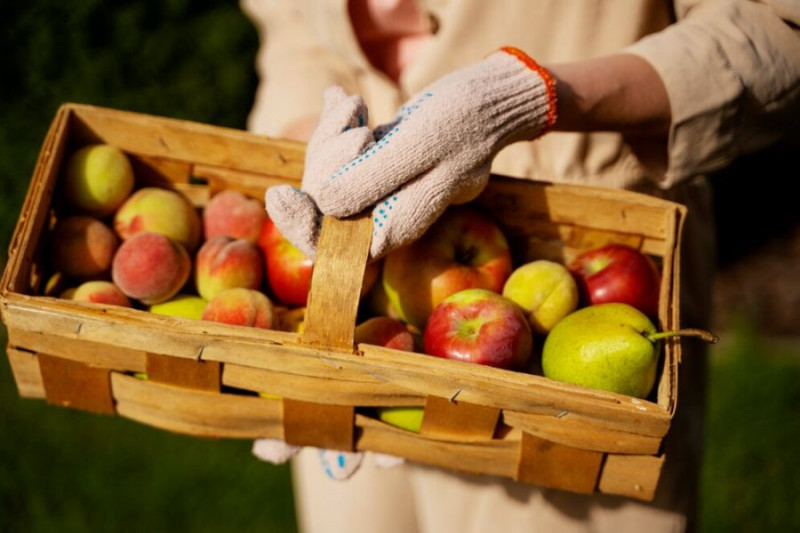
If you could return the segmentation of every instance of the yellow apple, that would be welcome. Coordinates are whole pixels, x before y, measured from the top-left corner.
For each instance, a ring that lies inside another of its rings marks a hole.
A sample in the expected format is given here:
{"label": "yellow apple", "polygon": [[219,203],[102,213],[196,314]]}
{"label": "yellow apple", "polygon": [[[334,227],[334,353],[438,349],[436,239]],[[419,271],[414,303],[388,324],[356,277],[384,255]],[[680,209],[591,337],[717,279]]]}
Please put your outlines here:
{"label": "yellow apple", "polygon": [[132,166],[127,156],[119,148],[106,144],[95,144],[81,147],[69,157],[62,185],[65,200],[83,212],[99,217],[104,217],[112,213],[132,192],[135,182]]}
{"label": "yellow apple", "polygon": [[158,315],[179,317],[196,320],[200,320],[207,305],[207,301],[201,297],[188,294],[180,294],[167,301],[150,306],[150,312]]}
{"label": "yellow apple", "polygon": [[546,334],[563,318],[577,308],[579,300],[577,284],[566,266],[556,262],[545,260],[536,260],[517,267],[505,282],[502,294],[519,305],[523,310],[532,328],[538,333]]}

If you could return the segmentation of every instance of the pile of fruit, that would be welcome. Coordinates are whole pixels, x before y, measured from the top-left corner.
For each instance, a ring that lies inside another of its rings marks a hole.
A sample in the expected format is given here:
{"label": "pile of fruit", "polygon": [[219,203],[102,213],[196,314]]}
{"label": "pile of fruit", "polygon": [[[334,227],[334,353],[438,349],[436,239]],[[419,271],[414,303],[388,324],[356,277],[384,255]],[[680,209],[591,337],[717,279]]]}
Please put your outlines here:
{"label": "pile of fruit", "polygon": [[[368,265],[363,282],[360,321],[356,328],[356,341],[523,372],[540,372],[552,379],[646,398],[653,388],[659,351],[657,340],[672,333],[658,333],[652,321],[657,314],[661,274],[652,259],[634,248],[616,244],[586,251],[569,265],[542,259],[515,266],[508,242],[499,225],[471,206],[452,206],[419,240]],[[301,332],[313,263],[283,237],[269,219],[261,201],[232,190],[219,192],[200,210],[178,190],[138,184],[128,157],[114,146],[99,144],[82,147],[70,156],[62,179],[58,220],[49,235],[50,265],[53,271],[44,294],[81,301],[138,308],[165,315],[271,329]],[[388,418],[393,410],[383,409]]]}

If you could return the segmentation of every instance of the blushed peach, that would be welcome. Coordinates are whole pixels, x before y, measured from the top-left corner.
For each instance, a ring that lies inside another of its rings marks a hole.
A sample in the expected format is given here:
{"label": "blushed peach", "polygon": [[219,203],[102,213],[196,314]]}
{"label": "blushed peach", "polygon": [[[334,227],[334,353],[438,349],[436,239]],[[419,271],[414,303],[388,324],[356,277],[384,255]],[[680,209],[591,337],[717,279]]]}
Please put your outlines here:
{"label": "blushed peach", "polygon": [[199,213],[184,194],[174,190],[156,187],[146,187],[135,192],[119,207],[114,217],[114,229],[121,238],[125,240],[139,233],[148,231],[162,234],[183,245],[187,251],[194,251],[199,244],[201,232],[201,222]]}
{"label": "blushed peach", "polygon": [[127,307],[132,307],[132,303],[126,295],[113,283],[109,281],[98,280],[81,283],[71,295],[71,300]]}
{"label": "blushed peach", "polygon": [[261,229],[267,216],[263,203],[253,198],[249,198],[242,193],[234,190],[225,190],[212,197],[203,211],[203,226],[206,239],[221,235],[239,239],[244,239],[255,244],[258,240]]}
{"label": "blushed peach", "polygon": [[80,215],[65,218],[57,222],[52,235],[50,254],[54,268],[67,276],[82,279],[97,277],[107,272],[110,268],[115,253],[119,245],[119,240],[111,228],[97,218]]}
{"label": "blushed peach", "polygon": [[257,290],[245,288],[231,288],[222,290],[213,298],[209,302],[202,316],[203,320],[235,325],[255,327],[266,329],[271,329],[275,320],[275,311],[272,303],[266,295]]}
{"label": "blushed peach", "polygon": [[106,144],[94,144],[80,148],[71,155],[67,162],[61,186],[66,201],[83,212],[101,218],[111,214],[130,194],[135,184],[135,179],[131,164],[127,156],[119,148]]}
{"label": "blushed peach", "polygon": [[179,243],[162,234],[153,232],[142,232],[131,237],[121,244],[112,262],[112,280],[127,296],[148,305],[159,303],[168,300],[182,288],[191,274],[191,260],[185,248]]}
{"label": "blushed peach", "polygon": [[259,249],[253,244],[243,239],[234,239],[230,237],[220,235],[207,240],[199,249],[196,258],[195,283],[199,295],[205,299],[210,300],[224,289],[237,288],[260,289],[263,277],[263,261]]}

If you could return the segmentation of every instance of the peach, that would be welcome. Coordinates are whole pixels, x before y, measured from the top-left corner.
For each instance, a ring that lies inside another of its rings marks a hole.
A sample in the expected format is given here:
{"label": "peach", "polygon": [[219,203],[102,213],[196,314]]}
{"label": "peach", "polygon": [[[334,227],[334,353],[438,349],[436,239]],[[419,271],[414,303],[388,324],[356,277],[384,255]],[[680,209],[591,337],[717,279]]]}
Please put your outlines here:
{"label": "peach", "polygon": [[185,248],[179,243],[162,234],[154,232],[142,232],[131,237],[121,244],[112,262],[112,279],[127,296],[148,305],[160,303],[170,299],[184,286],[191,273],[191,259]]}
{"label": "peach", "polygon": [[275,318],[275,314],[273,304],[265,294],[257,290],[246,288],[229,288],[221,291],[213,298],[209,302],[202,316],[203,320],[228,324],[254,327],[266,329],[272,328]]}
{"label": "peach", "polygon": [[113,224],[116,231],[121,238],[125,240],[141,232],[148,231],[160,233],[183,245],[187,251],[194,251],[199,243],[201,232],[201,222],[199,213],[186,196],[175,190],[156,187],[146,187],[136,191],[121,205],[115,214]]}
{"label": "peach", "polygon": [[100,220],[89,216],[79,215],[65,218],[57,222],[52,235],[50,254],[54,268],[67,276],[86,279],[100,276],[109,270],[115,253],[119,245],[119,240],[111,228]]}
{"label": "peach", "polygon": [[203,211],[203,224],[206,240],[221,234],[238,239],[244,239],[255,244],[258,240],[263,224],[267,217],[265,207],[260,201],[246,196],[242,193],[234,190],[225,190],[212,197]]}
{"label": "peach", "polygon": [[129,159],[119,148],[106,144],[94,144],[80,148],[72,154],[67,162],[66,169],[62,182],[62,191],[67,202],[83,212],[101,218],[111,214],[130,195],[135,183],[134,173]]}
{"label": "peach", "polygon": [[109,281],[99,280],[85,282],[78,286],[71,295],[71,300],[127,307],[132,307],[132,303],[126,295],[113,283]]}
{"label": "peach", "polygon": [[223,289],[236,288],[260,289],[264,270],[262,256],[257,246],[244,239],[235,239],[221,234],[206,241],[199,249],[196,258],[195,282],[198,294],[209,301]]}

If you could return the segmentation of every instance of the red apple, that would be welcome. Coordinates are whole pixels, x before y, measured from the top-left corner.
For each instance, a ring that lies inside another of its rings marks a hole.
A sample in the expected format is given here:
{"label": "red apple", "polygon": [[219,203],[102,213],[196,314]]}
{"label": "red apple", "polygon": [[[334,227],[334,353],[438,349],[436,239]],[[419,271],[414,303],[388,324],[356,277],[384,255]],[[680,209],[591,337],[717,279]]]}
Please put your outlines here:
{"label": "red apple", "polygon": [[258,245],[264,256],[267,281],[273,295],[284,305],[292,307],[304,307],[307,303],[313,266],[313,262],[282,235],[271,219],[265,218],[258,241]]}
{"label": "red apple", "polygon": [[661,277],[660,272],[651,258],[635,248],[620,244],[611,244],[584,252],[570,263],[569,268],[575,277],[585,304],[590,305],[605,303],[624,303],[629,304],[650,317],[657,317]]}
{"label": "red apple", "polygon": [[531,328],[520,307],[509,299],[489,290],[481,289],[468,289],[449,296],[434,309],[428,320],[423,339],[425,353],[440,357],[507,369],[524,370],[532,353],[533,344]]}
{"label": "red apple", "polygon": [[367,319],[355,328],[355,342],[361,343],[371,344],[404,351],[415,351],[413,335],[401,321],[385,316],[378,316]]}
{"label": "red apple", "polygon": [[449,208],[426,232],[420,239],[388,254],[384,261],[382,282],[390,303],[401,319],[422,330],[433,308],[450,295],[469,288],[481,288],[500,293],[512,270],[512,260],[508,243],[499,226],[486,216],[473,209],[461,206]]}
{"label": "red apple", "polygon": [[[258,241],[258,246],[263,253],[267,281],[274,297],[287,307],[303,307],[307,305],[313,267],[313,261],[304,254],[282,235],[277,227],[270,219],[266,217]],[[378,279],[380,268],[380,262],[374,261],[366,265],[361,292],[362,297],[368,293]]]}

